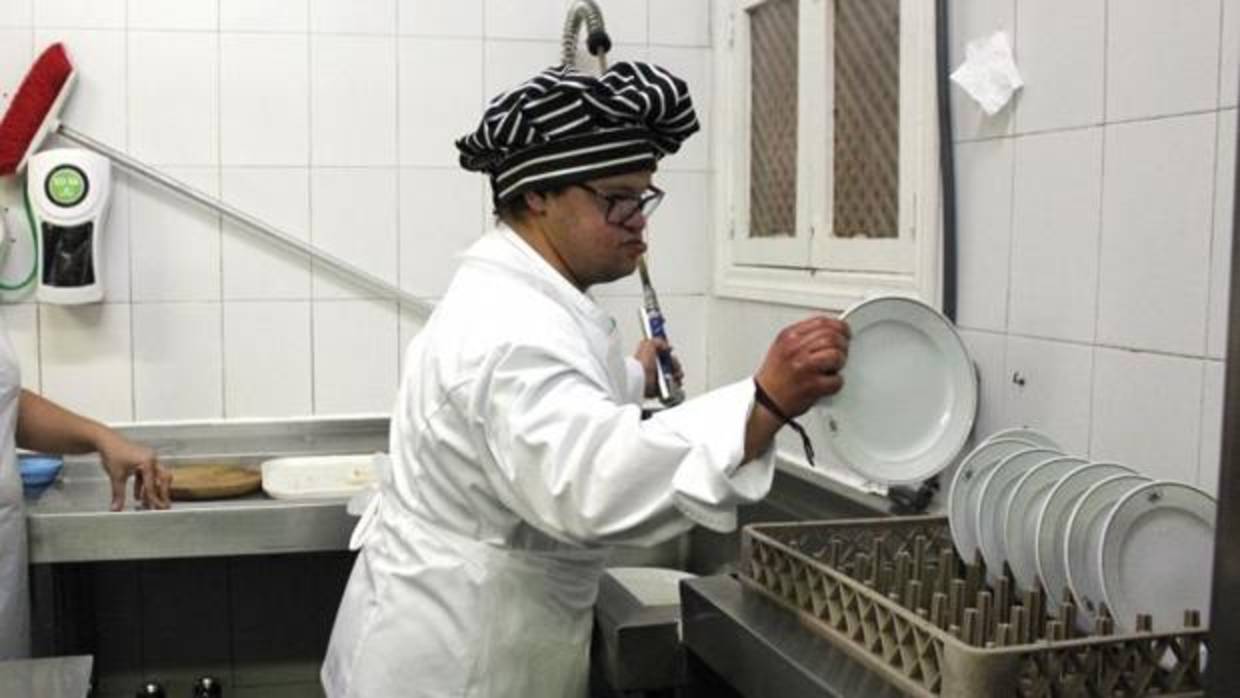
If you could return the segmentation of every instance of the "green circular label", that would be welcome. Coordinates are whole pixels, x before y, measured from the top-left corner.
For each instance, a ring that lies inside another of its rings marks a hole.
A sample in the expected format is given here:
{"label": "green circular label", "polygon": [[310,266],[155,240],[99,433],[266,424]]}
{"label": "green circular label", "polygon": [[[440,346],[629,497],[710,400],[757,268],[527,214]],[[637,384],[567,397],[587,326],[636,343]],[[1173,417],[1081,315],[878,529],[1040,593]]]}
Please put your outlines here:
{"label": "green circular label", "polygon": [[72,206],[80,203],[85,196],[88,188],[86,177],[80,169],[71,165],[63,165],[52,170],[47,179],[46,191],[52,202],[61,206]]}

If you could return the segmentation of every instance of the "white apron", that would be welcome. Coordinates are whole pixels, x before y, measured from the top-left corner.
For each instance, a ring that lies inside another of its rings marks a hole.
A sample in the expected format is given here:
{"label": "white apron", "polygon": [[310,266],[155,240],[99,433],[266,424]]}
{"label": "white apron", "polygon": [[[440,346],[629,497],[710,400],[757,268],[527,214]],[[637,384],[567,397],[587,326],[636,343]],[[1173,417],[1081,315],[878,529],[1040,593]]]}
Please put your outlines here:
{"label": "white apron", "polygon": [[611,545],[655,545],[701,523],[722,531],[735,527],[735,506],[765,496],[774,472],[770,454],[740,469],[745,423],[753,406],[750,381],[715,390],[643,422],[640,417],[641,370],[621,349],[614,321],[587,296],[574,289],[512,232],[501,229],[475,243],[427,327],[410,344],[392,422],[390,464],[378,467],[380,488],[355,531],[352,546],[361,549],[339,609],[321,676],[328,697],[400,696],[410,698],[583,698],[587,692],[592,608]]}
{"label": "white apron", "polygon": [[29,657],[30,628],[27,556],[27,541],[21,483],[17,465],[15,436],[20,380],[19,366],[6,334],[0,326],[0,660]]}

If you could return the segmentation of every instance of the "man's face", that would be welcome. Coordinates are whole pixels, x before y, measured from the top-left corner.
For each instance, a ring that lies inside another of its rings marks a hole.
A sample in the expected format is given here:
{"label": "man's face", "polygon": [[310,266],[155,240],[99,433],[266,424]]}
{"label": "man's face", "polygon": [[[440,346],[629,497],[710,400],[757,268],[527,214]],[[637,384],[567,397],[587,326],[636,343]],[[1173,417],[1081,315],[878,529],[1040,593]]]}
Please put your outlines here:
{"label": "man's face", "polygon": [[646,248],[642,235],[648,221],[639,209],[626,218],[623,214],[635,206],[639,197],[650,193],[652,172],[640,172],[592,180],[578,185],[571,185],[559,193],[547,197],[547,234],[580,283],[587,287],[616,280],[632,274]]}

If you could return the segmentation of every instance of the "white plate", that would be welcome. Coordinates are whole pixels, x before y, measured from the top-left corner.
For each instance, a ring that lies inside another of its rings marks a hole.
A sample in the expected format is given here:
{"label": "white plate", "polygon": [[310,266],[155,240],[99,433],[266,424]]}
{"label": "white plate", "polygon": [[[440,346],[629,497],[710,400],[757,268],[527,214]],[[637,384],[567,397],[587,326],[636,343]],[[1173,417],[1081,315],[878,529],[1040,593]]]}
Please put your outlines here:
{"label": "white plate", "polygon": [[278,499],[334,499],[350,497],[376,481],[375,455],[341,455],[336,456],[292,457],[271,459],[262,463],[262,487],[269,496]]}
{"label": "white plate", "polygon": [[979,545],[975,514],[977,510],[981,485],[987,472],[1005,458],[1019,451],[1035,447],[1033,443],[1018,439],[987,440],[971,452],[963,459],[953,478],[949,492],[948,505],[949,526],[956,549],[962,559],[971,564],[977,558]]}
{"label": "white plate", "polygon": [[999,439],[1019,439],[1028,441],[1037,446],[1063,451],[1062,447],[1049,436],[1042,432],[1035,429],[1024,427],[1002,429],[987,437],[983,443]]}
{"label": "white plate", "polygon": [[1136,613],[1151,613],[1154,631],[1168,631],[1183,627],[1184,610],[1198,609],[1204,622],[1210,615],[1211,569],[1215,536],[1216,501],[1203,490],[1181,483],[1159,481],[1142,485],[1130,491],[1117,502],[1104,523],[1098,572],[1100,576],[1102,597],[1113,614],[1117,630],[1134,633]]}
{"label": "white plate", "polygon": [[977,406],[977,384],[975,370],[964,345],[951,323],[934,309],[914,299],[888,296],[866,300],[848,309],[843,316],[851,331],[849,359],[842,373],[845,387],[837,394],[821,400],[812,411],[814,423],[837,458],[867,479],[886,484],[918,483],[947,467],[959,454],[972,428]]}
{"label": "white plate", "polygon": [[1083,631],[1090,631],[1099,611],[1099,605],[1103,600],[1098,572],[1100,563],[1099,551],[1104,524],[1110,511],[1123,496],[1142,484],[1150,482],[1149,478],[1135,474],[1120,474],[1104,479],[1091,486],[1074,506],[1067,520],[1067,531],[1063,552],[1069,587],[1078,607],[1078,627]]}
{"label": "white plate", "polygon": [[1008,558],[1003,533],[1006,506],[1016,483],[1027,470],[1045,461],[1065,455],[1056,450],[1035,447],[1021,450],[1005,458],[987,472],[979,489],[978,505],[975,511],[975,525],[979,538],[979,546],[986,566],[988,579],[995,581],[1003,574],[1004,564]]}
{"label": "white plate", "polygon": [[1063,552],[1067,533],[1066,521],[1076,503],[1092,485],[1110,476],[1133,473],[1128,467],[1112,463],[1090,463],[1076,468],[1062,477],[1050,490],[1037,516],[1037,532],[1035,542],[1035,557],[1038,574],[1046,591],[1047,608],[1053,612],[1058,612],[1064,592],[1069,589],[1067,570]]}
{"label": "white plate", "polygon": [[1038,515],[1044,502],[1052,489],[1064,475],[1089,461],[1075,456],[1061,456],[1046,460],[1029,469],[1015,484],[1004,516],[1003,533],[1009,565],[1018,588],[1032,591],[1039,588],[1036,554],[1036,542]]}

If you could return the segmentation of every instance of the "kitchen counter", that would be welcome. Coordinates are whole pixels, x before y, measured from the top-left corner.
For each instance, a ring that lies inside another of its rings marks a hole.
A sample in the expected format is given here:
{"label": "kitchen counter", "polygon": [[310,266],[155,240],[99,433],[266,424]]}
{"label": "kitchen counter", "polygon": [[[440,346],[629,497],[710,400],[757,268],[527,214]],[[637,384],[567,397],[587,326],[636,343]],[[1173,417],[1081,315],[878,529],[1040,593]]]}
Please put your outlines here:
{"label": "kitchen counter", "polygon": [[747,698],[896,698],[905,695],[882,677],[827,640],[804,627],[795,615],[759,594],[745,589],[734,577],[720,575],[681,581],[681,612],[684,646],[693,659],[713,673],[712,681],[722,680],[738,694]]}
{"label": "kitchen counter", "polygon": [[[175,502],[168,511],[137,510],[131,500],[124,512],[109,512],[110,487],[96,457],[67,458],[59,481],[26,501],[30,557],[31,564],[177,558],[345,550],[355,520],[345,510],[347,500],[301,501],[271,499],[260,492],[243,498],[198,502]],[[266,459],[283,456],[367,453],[387,449],[388,420],[384,418],[356,418],[352,419],[147,425],[119,428],[128,437],[155,448],[162,463],[170,467],[204,462],[256,466]]]}
{"label": "kitchen counter", "polygon": [[90,688],[90,679],[93,660],[91,656],[68,656],[18,660],[0,661],[0,696],[36,696],[40,698],[87,698]]}

